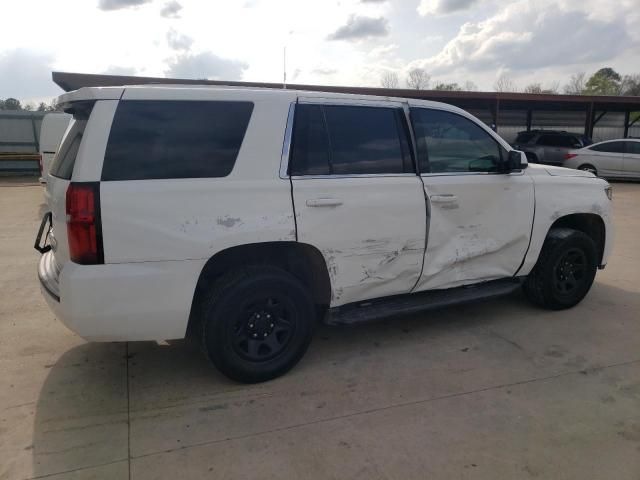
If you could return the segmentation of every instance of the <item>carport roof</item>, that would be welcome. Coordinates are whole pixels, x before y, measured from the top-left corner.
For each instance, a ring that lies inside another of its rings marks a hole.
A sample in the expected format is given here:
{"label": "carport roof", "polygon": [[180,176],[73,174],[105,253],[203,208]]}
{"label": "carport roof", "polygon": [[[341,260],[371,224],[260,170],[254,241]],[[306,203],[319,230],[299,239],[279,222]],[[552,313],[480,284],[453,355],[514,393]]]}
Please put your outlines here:
{"label": "carport roof", "polygon": [[[593,96],[515,93],[507,92],[471,92],[397,89],[361,87],[287,84],[287,88],[294,90],[303,90],[412,98],[445,102],[469,109],[499,106],[500,109],[570,110],[583,111],[591,107],[593,110],[614,112],[640,111],[640,97],[626,96]],[[67,92],[83,87],[152,84],[170,84],[238,86],[265,88],[282,88],[282,83],[249,82],[181,79],[158,77],[149,77],[53,72],[52,77],[54,82]]]}

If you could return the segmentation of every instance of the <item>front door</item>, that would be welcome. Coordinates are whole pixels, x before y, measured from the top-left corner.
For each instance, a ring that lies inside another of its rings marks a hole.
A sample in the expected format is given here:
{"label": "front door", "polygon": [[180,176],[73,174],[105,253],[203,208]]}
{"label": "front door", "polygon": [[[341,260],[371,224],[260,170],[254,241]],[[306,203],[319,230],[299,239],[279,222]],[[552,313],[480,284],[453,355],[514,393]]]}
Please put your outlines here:
{"label": "front door", "polygon": [[415,171],[405,117],[400,102],[364,102],[350,103],[301,98],[295,110],[292,143],[289,167],[297,226],[298,241],[317,247],[326,260],[332,284],[332,306],[396,294],[409,293],[419,279],[425,246],[426,208],[422,183]]}
{"label": "front door", "polygon": [[531,178],[522,172],[506,174],[497,173],[497,163],[507,152],[488,129],[463,114],[438,109],[412,108],[411,113],[426,196],[429,202],[430,219],[423,272],[415,290],[442,289],[513,276],[519,268],[528,248],[534,213],[534,190]]}

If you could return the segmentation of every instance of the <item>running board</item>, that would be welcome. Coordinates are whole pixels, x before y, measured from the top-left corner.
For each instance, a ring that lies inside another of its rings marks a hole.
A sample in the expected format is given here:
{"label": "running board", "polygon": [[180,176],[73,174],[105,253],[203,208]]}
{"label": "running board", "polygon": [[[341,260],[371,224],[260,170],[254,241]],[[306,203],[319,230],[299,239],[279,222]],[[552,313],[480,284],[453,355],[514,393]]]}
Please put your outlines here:
{"label": "running board", "polygon": [[428,310],[467,303],[506,295],[518,289],[522,284],[522,278],[508,278],[448,289],[428,291],[382,298],[363,302],[353,303],[330,309],[325,319],[325,323],[329,325],[348,325],[381,320],[388,317],[412,314]]}

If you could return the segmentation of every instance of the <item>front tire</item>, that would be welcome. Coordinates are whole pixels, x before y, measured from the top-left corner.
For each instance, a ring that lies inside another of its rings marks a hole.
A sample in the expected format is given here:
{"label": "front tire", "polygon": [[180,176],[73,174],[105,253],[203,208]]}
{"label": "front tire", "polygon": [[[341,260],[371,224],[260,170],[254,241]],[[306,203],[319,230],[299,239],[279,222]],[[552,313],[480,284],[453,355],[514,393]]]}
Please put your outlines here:
{"label": "front tire", "polygon": [[315,306],[308,291],[297,278],[280,268],[267,266],[254,266],[239,269],[223,276],[217,280],[204,305],[201,326],[201,340],[208,357],[217,368],[228,377],[239,382],[250,383],[262,382],[280,376],[292,368],[302,357],[310,344],[315,324]]}
{"label": "front tire", "polygon": [[524,284],[524,290],[528,298],[534,303],[543,307],[556,310],[571,308],[577,304],[586,296],[594,281],[598,263],[595,243],[589,236],[582,232],[567,228],[554,228],[548,234],[537,262],[534,268],[527,278]]}

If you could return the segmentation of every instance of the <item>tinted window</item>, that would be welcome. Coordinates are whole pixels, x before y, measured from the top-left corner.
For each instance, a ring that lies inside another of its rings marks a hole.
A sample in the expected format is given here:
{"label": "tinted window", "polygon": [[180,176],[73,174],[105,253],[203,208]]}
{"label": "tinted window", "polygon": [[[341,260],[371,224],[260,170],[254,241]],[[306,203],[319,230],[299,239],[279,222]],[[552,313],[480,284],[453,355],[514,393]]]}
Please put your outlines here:
{"label": "tinted window", "polygon": [[640,142],[627,142],[627,153],[640,155]]}
{"label": "tinted window", "polygon": [[515,143],[527,143],[533,139],[533,138],[536,134],[532,132],[523,132],[518,134],[516,138]]}
{"label": "tinted window", "polygon": [[321,175],[330,174],[330,153],[328,136],[325,125],[322,107],[318,105],[307,105],[303,104],[296,106],[292,144],[292,152],[291,175]]}
{"label": "tinted window", "polygon": [[393,108],[325,105],[298,105],[296,109],[291,166],[291,175],[338,174],[376,174],[413,172],[410,151],[402,110]]}
{"label": "tinted window", "polygon": [[439,110],[419,109],[412,109],[412,118],[415,129],[421,163],[421,171],[436,173],[445,172],[495,172],[503,154],[500,146],[486,131],[471,121],[459,115]]}
{"label": "tinted window", "polygon": [[595,145],[590,147],[591,150],[600,152],[615,153],[624,153],[625,149],[625,142],[621,141],[615,141],[613,142],[609,142]]}
{"label": "tinted window", "polygon": [[571,148],[575,145],[580,144],[577,138],[567,135],[541,135],[537,143],[541,145]]}
{"label": "tinted window", "polygon": [[69,180],[71,179],[77,156],[83,136],[91,111],[93,107],[93,103],[88,103],[80,102],[74,105],[73,118],[69,129],[63,140],[53,161],[50,170],[52,176]]}
{"label": "tinted window", "polygon": [[247,102],[200,101],[120,101],[114,119],[106,151],[102,175],[102,180],[124,180],[182,178],[222,177],[229,174],[233,167],[251,116],[253,103]]}

